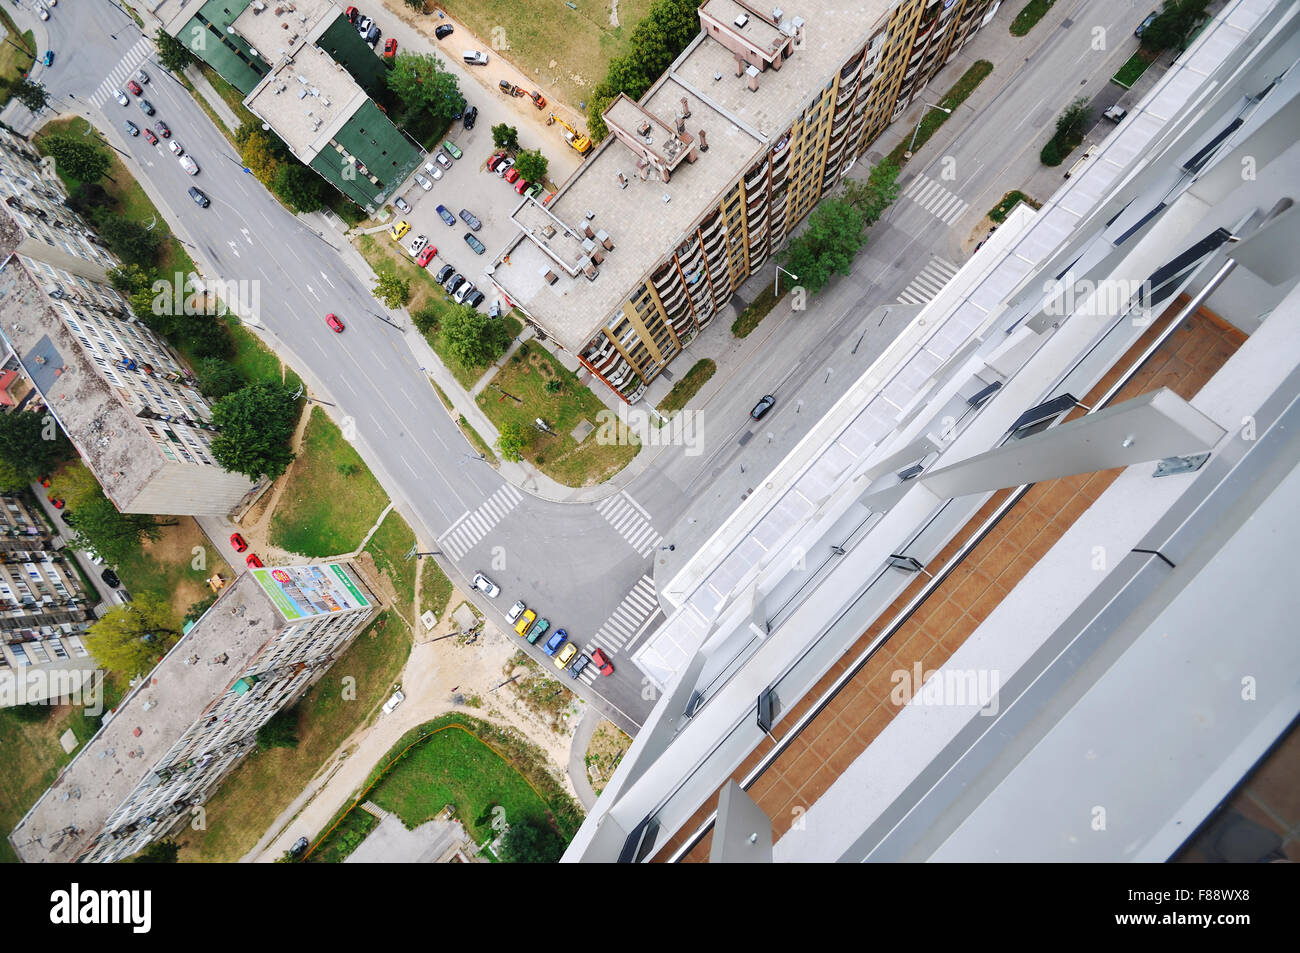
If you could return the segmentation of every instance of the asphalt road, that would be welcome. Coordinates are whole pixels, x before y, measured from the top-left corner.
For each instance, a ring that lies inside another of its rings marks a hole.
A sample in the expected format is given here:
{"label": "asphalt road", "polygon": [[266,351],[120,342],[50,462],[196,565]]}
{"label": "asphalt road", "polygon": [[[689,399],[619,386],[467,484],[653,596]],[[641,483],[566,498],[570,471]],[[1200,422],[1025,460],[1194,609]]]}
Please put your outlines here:
{"label": "asphalt road", "polygon": [[[670,570],[728,516],[754,478],[772,468],[911,317],[901,305],[879,316],[928,264],[933,250],[960,264],[956,249],[971,214],[982,213],[1008,189],[1022,186],[1037,129],[1079,92],[1084,74],[1095,90],[1127,54],[1121,46],[1088,60],[1089,33],[1082,28],[1047,31],[1019,77],[977,116],[960,112],[907,172],[926,174],[971,208],[967,216],[942,218],[910,197],[901,198],[873,234],[852,275],[833,283],[805,312],[766,322],[759,331],[773,340],[745,364],[719,370],[736,381],[703,408],[706,450],[691,457],[681,447],[642,450],[654,460],[623,494],[598,504],[550,504],[514,490],[492,468],[471,458],[469,447],[437,399],[404,336],[413,332],[405,315],[387,312],[353,270],[355,253],[286,212],[240,164],[231,146],[178,82],[154,64],[146,95],[202,170],[190,178],[164,148],[124,134],[122,120],[144,118],[135,104],[121,108],[110,96],[99,115],[86,102],[141,34],[109,0],[85,0],[74,19],[61,4],[45,24],[21,10],[19,22],[48,30],[49,47],[62,52],[51,69],[37,66],[33,78],[45,83],[60,111],[88,114],[131,163],[168,221],[211,277],[253,282],[259,293],[258,319],[278,353],[303,376],[318,399],[331,404],[359,451],[425,541],[446,540],[440,562],[468,592],[468,577],[482,569],[503,588],[487,608],[504,627],[504,611],[519,598],[586,645],[594,638],[611,652],[617,671],[607,679],[589,674],[573,686],[623,727],[633,732],[655,700],[626,656],[661,617],[649,578]],[[479,214],[492,238],[501,224],[497,210],[515,197],[497,178],[477,171],[489,152],[492,123],[517,120],[508,105],[453,61],[469,99],[481,108],[475,131],[455,136],[467,153],[426,198],[413,184],[401,193],[417,202],[413,225],[440,244],[440,253],[471,277],[478,260],[454,231],[430,218],[436,196],[454,194]],[[1070,15],[1075,22],[1106,23],[1120,37],[1131,35],[1132,6],[1084,0]],[[779,405],[759,425],[750,427],[747,411],[762,393],[776,393]],[[413,50],[422,41],[379,12],[381,27]],[[212,207],[200,210],[185,193],[193,183],[212,197]],[[326,311],[346,320],[346,333],[334,335],[323,324]],[[535,142],[553,157],[564,145],[557,139]],[[940,165],[950,156],[958,175],[941,180]],[[1007,129],[1024,138],[1020,151],[1007,148]],[[1007,13],[985,29],[1005,32]]]}

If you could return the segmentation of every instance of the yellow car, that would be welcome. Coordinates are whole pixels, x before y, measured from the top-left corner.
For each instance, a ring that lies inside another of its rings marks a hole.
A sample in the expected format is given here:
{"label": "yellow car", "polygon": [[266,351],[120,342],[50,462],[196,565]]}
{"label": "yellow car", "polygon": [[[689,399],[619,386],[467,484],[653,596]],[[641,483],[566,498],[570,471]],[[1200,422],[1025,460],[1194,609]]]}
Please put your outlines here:
{"label": "yellow car", "polygon": [[532,609],[527,609],[515,624],[515,630],[519,636],[524,637],[537,618],[536,614]]}
{"label": "yellow car", "polygon": [[395,223],[391,228],[390,233],[393,240],[397,242],[409,231],[411,227],[408,221],[402,220]]}
{"label": "yellow car", "polygon": [[578,652],[578,647],[573,642],[569,642],[561,650],[555,660],[556,669],[564,670]]}

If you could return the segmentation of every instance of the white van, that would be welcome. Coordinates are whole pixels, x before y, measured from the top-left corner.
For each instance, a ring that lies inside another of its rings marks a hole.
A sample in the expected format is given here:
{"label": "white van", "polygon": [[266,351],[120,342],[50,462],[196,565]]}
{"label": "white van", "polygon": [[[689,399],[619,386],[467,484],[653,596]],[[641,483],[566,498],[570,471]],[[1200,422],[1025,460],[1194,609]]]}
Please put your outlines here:
{"label": "white van", "polygon": [[466,50],[463,55],[464,62],[468,65],[486,65],[489,61],[489,57],[487,53],[473,50]]}

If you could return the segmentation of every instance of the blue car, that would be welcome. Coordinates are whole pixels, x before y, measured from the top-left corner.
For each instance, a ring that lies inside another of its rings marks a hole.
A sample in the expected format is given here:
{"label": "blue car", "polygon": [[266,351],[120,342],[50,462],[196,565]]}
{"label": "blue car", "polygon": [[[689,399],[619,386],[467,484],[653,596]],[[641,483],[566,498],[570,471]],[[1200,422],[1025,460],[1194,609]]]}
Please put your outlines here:
{"label": "blue car", "polygon": [[545,644],[543,650],[547,656],[554,656],[567,639],[567,631],[561,628],[557,630]]}
{"label": "blue car", "polygon": [[450,227],[455,227],[457,223],[455,218],[446,208],[446,207],[441,204],[437,206],[436,211],[444,223]]}
{"label": "blue car", "polygon": [[53,65],[55,53],[51,50],[47,50],[44,55],[43,59],[43,63],[47,68]]}

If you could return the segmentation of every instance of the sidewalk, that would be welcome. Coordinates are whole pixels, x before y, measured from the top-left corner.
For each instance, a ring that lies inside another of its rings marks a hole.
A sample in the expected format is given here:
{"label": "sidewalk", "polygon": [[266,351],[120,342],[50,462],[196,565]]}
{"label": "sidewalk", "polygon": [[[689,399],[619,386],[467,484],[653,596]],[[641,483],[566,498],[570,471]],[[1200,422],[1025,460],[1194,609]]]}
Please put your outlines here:
{"label": "sidewalk", "polygon": [[233,136],[239,129],[242,123],[231,108],[219,94],[199,68],[197,64],[192,63],[184,69],[184,75],[194,87],[196,92],[201,96],[216,113]]}

